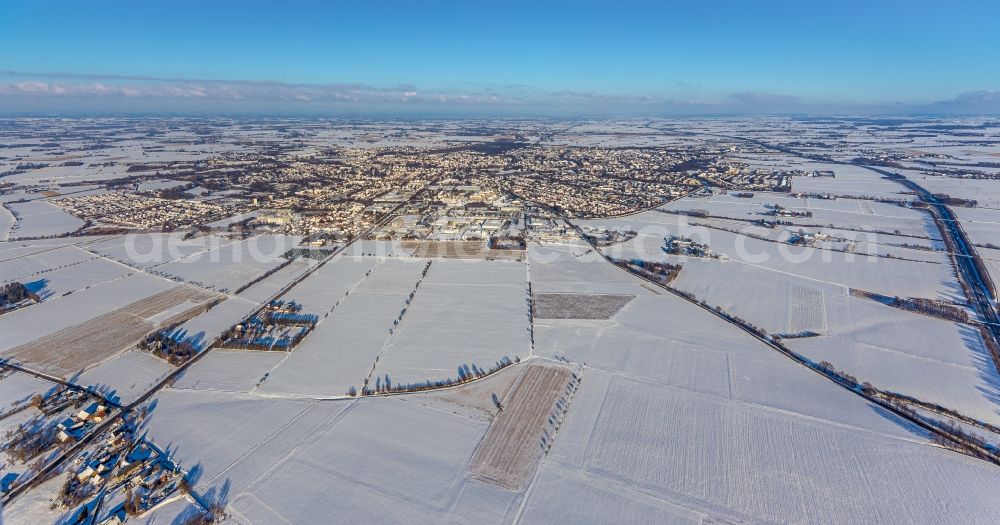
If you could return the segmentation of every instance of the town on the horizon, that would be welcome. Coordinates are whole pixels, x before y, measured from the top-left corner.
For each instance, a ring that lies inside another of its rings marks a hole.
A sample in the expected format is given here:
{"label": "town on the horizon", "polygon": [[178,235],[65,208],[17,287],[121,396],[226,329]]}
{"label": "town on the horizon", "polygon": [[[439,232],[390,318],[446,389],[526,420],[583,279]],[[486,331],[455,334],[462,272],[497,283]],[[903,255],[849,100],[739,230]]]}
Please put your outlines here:
{"label": "town on the horizon", "polygon": [[0,0],[0,265],[0,521],[3,525],[620,524],[1000,524],[1000,108],[1000,1],[738,1],[357,2]]}

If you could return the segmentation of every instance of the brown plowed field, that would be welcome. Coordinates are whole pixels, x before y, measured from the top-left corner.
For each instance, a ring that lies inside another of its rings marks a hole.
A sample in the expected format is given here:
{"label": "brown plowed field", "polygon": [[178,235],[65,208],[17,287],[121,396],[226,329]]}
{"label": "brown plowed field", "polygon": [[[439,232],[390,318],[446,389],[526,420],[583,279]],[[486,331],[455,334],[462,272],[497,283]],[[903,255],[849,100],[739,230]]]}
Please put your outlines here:
{"label": "brown plowed field", "polygon": [[[145,335],[162,326],[166,326],[190,318],[204,310],[210,300],[217,298],[217,294],[189,286],[179,286],[135,302],[92,319],[60,330],[14,348],[5,353],[4,357],[53,374],[66,376],[109,358],[124,349],[136,343]],[[173,308],[177,312],[163,319],[157,319]]]}
{"label": "brown plowed field", "polygon": [[484,259],[488,258],[510,260],[523,258],[525,252],[521,250],[497,249],[490,249],[484,241],[403,241],[401,246],[406,249],[413,249],[415,257],[426,258]]}
{"label": "brown plowed field", "polygon": [[511,490],[520,490],[533,473],[542,454],[541,440],[545,426],[556,402],[565,389],[570,377],[570,370],[559,366],[530,365],[524,371],[505,401],[504,408],[494,420],[473,456],[468,470],[472,477]]}

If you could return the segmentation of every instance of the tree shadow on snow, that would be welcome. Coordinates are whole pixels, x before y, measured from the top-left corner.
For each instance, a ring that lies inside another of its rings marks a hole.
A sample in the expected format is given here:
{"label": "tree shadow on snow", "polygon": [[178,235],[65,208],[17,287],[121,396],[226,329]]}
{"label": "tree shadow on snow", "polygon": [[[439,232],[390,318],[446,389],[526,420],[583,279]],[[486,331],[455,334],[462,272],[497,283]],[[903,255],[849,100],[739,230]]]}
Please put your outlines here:
{"label": "tree shadow on snow", "polygon": [[915,436],[929,440],[933,437],[930,432],[907,419],[902,417],[895,413],[883,407],[873,403],[869,403],[869,407],[879,416],[906,430]]}
{"label": "tree shadow on snow", "polygon": [[[998,405],[994,412],[1000,416],[1000,374],[991,354],[985,344],[979,331],[967,325],[959,325],[960,333],[964,344],[970,352],[973,364],[976,368],[980,382],[977,386],[977,390],[994,405]],[[961,407],[949,407],[948,408],[958,409]]]}
{"label": "tree shadow on snow", "polygon": [[50,280],[43,278],[23,284],[26,290],[31,293],[37,295],[40,301],[47,299],[53,295],[52,291],[47,289]]}

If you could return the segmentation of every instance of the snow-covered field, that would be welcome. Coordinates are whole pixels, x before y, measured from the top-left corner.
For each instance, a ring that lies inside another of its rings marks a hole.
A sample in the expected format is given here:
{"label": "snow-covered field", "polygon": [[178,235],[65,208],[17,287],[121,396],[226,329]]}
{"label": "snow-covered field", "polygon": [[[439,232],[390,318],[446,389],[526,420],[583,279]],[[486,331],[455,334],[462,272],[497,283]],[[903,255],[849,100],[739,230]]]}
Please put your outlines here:
{"label": "snow-covered field", "polygon": [[17,279],[39,296],[43,300],[49,298],[77,292],[112,280],[119,279],[132,275],[134,271],[123,265],[104,259],[92,259],[58,269],[30,275]]}
{"label": "snow-covered field", "polygon": [[15,217],[5,205],[0,205],[0,241],[6,241],[10,236],[11,230],[16,222]]}
{"label": "snow-covered field", "polygon": [[[22,405],[28,402],[36,394],[42,395],[61,387],[50,382],[22,372],[13,372],[0,378],[0,414],[5,413],[15,405]],[[4,424],[5,429],[10,425]]]}
{"label": "snow-covered field", "polygon": [[699,525],[710,517],[703,513],[629,489],[611,481],[606,481],[592,475],[583,474],[549,461],[542,468],[534,482],[532,493],[528,497],[523,512],[520,516],[519,523],[536,524],[547,524],[561,522],[584,524],[591,523],[665,523]]}
{"label": "snow-covered field", "polygon": [[6,203],[6,207],[19,218],[8,236],[12,239],[34,237],[44,237],[60,235],[72,232],[84,225],[83,221],[67,213],[57,206],[44,200],[32,200],[34,201]]}
{"label": "snow-covered field", "polygon": [[279,235],[259,235],[242,241],[230,243],[168,262],[156,268],[156,273],[222,291],[233,292],[268,271],[277,267],[286,260],[280,256],[299,243],[297,237]]}
{"label": "snow-covered field", "polygon": [[342,301],[327,318],[323,319],[317,326],[270,375],[260,388],[263,393],[310,396],[317,397],[345,395],[350,387],[360,390],[389,336],[389,332],[405,303],[405,295],[392,295],[366,294],[358,290]]}
{"label": "snow-covered field", "polygon": [[[275,469],[233,500],[233,508],[236,513],[246,512],[257,522],[284,519],[294,523],[319,522],[338,510],[368,508],[372,519],[396,521],[393,516],[404,517],[411,506],[418,512],[409,519],[433,515],[432,511],[448,508],[459,497],[464,481],[465,465],[472,453],[476,442],[485,429],[483,423],[394,400],[371,400],[354,403],[337,420],[314,433]],[[244,499],[257,500],[273,514],[256,515],[260,505],[243,506]],[[333,490],[326,484],[335,479]],[[403,503],[399,507],[390,502]]]}
{"label": "snow-covered field", "polygon": [[[949,407],[988,421],[997,422],[996,394],[1000,380],[979,336],[969,327],[897,310],[871,301],[848,296],[851,287],[891,296],[922,297],[965,303],[952,266],[944,253],[879,245],[878,254],[885,250],[908,260],[789,246],[717,229],[686,225],[686,218],[648,212],[626,219],[581,221],[585,226],[639,231],[637,238],[603,250],[619,259],[636,257],[685,265],[673,286],[773,333],[786,334],[813,332],[825,337],[789,340],[789,345],[815,361],[829,361],[837,368],[876,385]],[[857,228],[865,224],[846,219],[870,217],[870,226],[877,226],[890,212],[913,223],[908,230],[903,222],[887,222],[909,235],[917,235],[922,227],[927,239],[937,239],[936,229],[922,212],[866,201],[842,199],[816,202],[836,210],[833,225]],[[784,199],[755,196],[752,200],[717,195],[709,199],[683,199],[669,205],[676,209],[707,209],[713,214],[734,218],[754,211],[764,202]],[[664,232],[683,235],[707,244],[724,259],[669,256],[662,252]],[[875,215],[845,211],[859,204],[874,211]],[[541,345],[547,332],[545,327],[536,327],[536,338]],[[988,269],[996,266],[984,247]],[[771,232],[762,228],[750,234],[770,236]],[[629,340],[627,335],[615,334],[612,340]],[[573,330],[593,330],[574,324]],[[982,219],[982,211],[972,215]],[[641,348],[650,342],[633,345]]]}
{"label": "snow-covered field", "polygon": [[868,198],[909,199],[913,197],[904,193],[905,188],[895,182],[883,179],[880,175],[870,170],[857,166],[817,163],[803,163],[791,166],[796,169],[830,171],[835,172],[835,177],[794,177],[792,183],[792,191],[798,193],[824,194]]}
{"label": "snow-covered field", "polygon": [[139,273],[122,279],[112,280],[66,296],[58,297],[24,308],[0,316],[0,349],[7,350],[70,326],[89,320],[142,299],[175,287],[177,283],[164,279]]}
{"label": "snow-covered field", "polygon": [[[325,301],[317,301],[307,295],[301,300],[297,292],[309,288],[305,281],[294,288],[288,296],[305,303],[304,310],[321,316],[320,323],[271,374],[266,382],[260,387],[263,392],[322,397],[344,395],[352,386],[360,390],[391,334],[401,311],[406,307],[409,293],[415,289],[426,262],[406,259],[383,259],[378,261],[369,275],[361,274],[361,280],[345,290],[343,295],[325,311],[311,307],[329,304],[345,286],[343,280],[335,278],[326,292],[334,291]],[[347,282],[359,277],[356,272],[368,266],[346,258],[336,269],[322,268],[306,280],[313,279],[324,271],[323,279],[341,274],[341,270],[348,269]]]}
{"label": "snow-covered field", "polygon": [[1000,210],[984,208],[968,208],[955,206],[951,208],[960,221],[963,228],[970,239],[973,243],[983,245],[989,244],[1000,247]]}
{"label": "snow-covered field", "polygon": [[850,296],[845,289],[745,265],[691,259],[674,283],[676,288],[693,294],[774,334],[796,334],[808,331],[823,335],[815,338],[789,339],[785,344],[817,362],[828,361],[837,368],[879,386],[952,408],[988,421],[999,422],[994,393],[1000,380],[978,335],[968,326],[899,310],[868,300]]}
{"label": "snow-covered field", "polygon": [[94,387],[102,390],[106,388],[107,395],[121,403],[130,403],[150,389],[157,382],[174,369],[172,365],[148,353],[137,350],[129,350],[104,363],[87,370],[74,378],[73,382],[82,386]]}
{"label": "snow-covered field", "polygon": [[288,297],[303,305],[303,311],[319,314],[326,314],[356,286],[367,277],[368,272],[373,270],[380,260],[373,257],[358,257],[338,256],[299,283],[288,293]]}
{"label": "snow-covered field", "polygon": [[283,520],[294,523],[320,523],[345,513],[387,521],[425,520],[450,516],[457,519],[481,515],[494,523],[510,510],[519,495],[464,478],[467,463],[486,428],[484,423],[451,413],[393,399],[373,399],[353,401],[293,401],[215,392],[170,390],[160,395],[150,418],[149,435],[155,442],[171,443],[184,467],[195,471],[195,488],[211,498],[223,493],[236,523],[270,523]]}
{"label": "snow-covered field", "polygon": [[915,174],[907,173],[907,177],[913,179],[926,189],[934,193],[942,193],[952,197],[975,200],[979,207],[996,209],[1000,209],[1000,181],[995,180],[942,177],[921,177]]}
{"label": "snow-covered field", "polygon": [[251,392],[265,376],[282,361],[290,355],[286,352],[254,351],[215,349],[187,371],[172,386],[179,389],[214,390],[233,392]]}
{"label": "snow-covered field", "polygon": [[824,298],[833,295],[845,295],[848,291],[842,286],[819,282],[740,263],[697,259],[684,259],[684,268],[673,284],[676,289],[692,293],[698,298],[748,320],[772,333],[797,333],[805,330],[823,332],[827,329],[828,323],[824,306]]}
{"label": "snow-covered field", "polygon": [[[858,288],[891,296],[939,298],[953,298],[958,287],[950,261],[945,257],[923,252],[920,260],[880,257],[866,254],[792,245],[786,243],[756,238],[770,234],[773,230],[761,227],[745,228],[739,233],[689,224],[685,217],[651,211],[624,219],[580,221],[584,225],[595,228],[608,228],[624,231],[630,230],[638,232],[637,238],[605,248],[602,252],[620,259],[639,258],[656,261],[687,262],[692,258],[667,256],[663,250],[665,235],[678,235],[708,245],[711,250],[725,257],[726,261],[718,264],[736,265],[744,264],[833,286]],[[901,254],[901,249],[892,250]]]}
{"label": "snow-covered field", "polygon": [[[702,210],[713,216],[749,221],[758,219],[781,220],[792,223],[788,228],[793,228],[797,225],[817,225],[825,227],[836,227],[847,230],[894,232],[915,237],[931,237],[940,240],[940,235],[929,214],[923,211],[880,202],[845,198],[831,199],[797,198],[782,194],[755,193],[753,198],[739,198],[727,193],[707,197],[684,197],[661,207],[665,210],[678,211]],[[812,213],[810,217],[777,217],[768,214],[770,206],[778,206],[791,211]]]}
{"label": "snow-covered field", "polygon": [[458,367],[465,365],[488,369],[503,358],[525,357],[530,351],[527,284],[524,263],[470,260],[435,260],[403,319],[390,340],[375,370],[375,376],[389,376],[397,384],[417,383],[458,377]]}
{"label": "snow-covered field", "polygon": [[[875,516],[886,522],[924,521],[930,516],[946,519],[939,506],[948,498],[938,491],[973,491],[976,506],[962,510],[965,521],[990,521],[1000,508],[985,503],[989,497],[981,489],[999,481],[991,466],[928,446],[924,435],[775,352],[751,340],[720,321],[691,311],[694,307],[668,296],[633,299],[612,321],[546,321],[547,328],[536,327],[537,351],[589,363],[580,389],[538,479],[556,475],[594,486],[590,489],[640,515],[696,517],[703,513],[738,521],[809,522],[836,515],[848,522]],[[538,484],[528,494],[524,515],[551,515],[552,499],[568,501],[562,484]],[[939,469],[969,471],[960,487],[936,480],[933,485],[899,483],[903,479],[928,480],[926,473]],[[842,515],[814,501],[815,490],[854,502]],[[865,498],[873,489],[891,499]],[[895,469],[891,479],[882,475],[881,468]],[[870,471],[853,465],[880,465]]]}
{"label": "snow-covered field", "polygon": [[601,293],[647,295],[661,293],[637,278],[631,278],[619,269],[606,263],[602,257],[584,244],[546,244],[542,245],[530,244],[528,250],[529,273],[533,293]]}
{"label": "snow-covered field", "polygon": [[[596,390],[585,405],[580,392],[542,471],[547,471],[550,462],[571,470],[574,479],[621,487],[634,499],[649,498],[730,521],[771,522],[856,522],[905,523],[942,521],[989,522],[1000,518],[1000,507],[989,494],[1000,478],[992,466],[924,444],[920,433],[912,433],[873,409],[855,408],[869,414],[870,428],[858,428],[775,409],[766,405],[742,403],[597,372],[584,379],[583,388]],[[535,486],[525,506],[546,505],[551,494]],[[846,394],[837,395],[832,386],[824,385],[829,392],[828,403],[853,402]],[[971,504],[953,508],[949,503],[959,493]],[[678,512],[675,508],[655,513],[660,516]],[[556,493],[571,487],[548,485]],[[934,474],[942,470],[951,473],[946,479]]]}
{"label": "snow-covered field", "polygon": [[803,355],[818,362],[824,360],[833,363],[837,368],[856,376],[859,381],[868,381],[884,389],[910,395],[925,401],[958,410],[964,414],[995,424],[1000,420],[1000,413],[997,409],[997,401],[1000,396],[1000,380],[989,356],[982,348],[982,343],[975,331],[965,334],[967,341],[954,341],[951,347],[957,352],[964,352],[970,363],[960,365],[943,361],[935,356],[930,358],[903,351],[896,347],[886,348],[841,337],[820,337],[791,341],[788,346]]}
{"label": "snow-covered field", "polygon": [[183,233],[142,233],[118,236],[88,244],[86,249],[138,268],[150,268],[232,244],[232,240],[210,235],[194,237],[185,241]]}
{"label": "snow-covered field", "polygon": [[41,246],[33,245],[19,248],[17,242],[0,243],[0,247],[7,248],[0,251],[0,281],[25,280],[33,276],[40,276],[46,272],[69,267],[94,259],[95,255],[75,246]]}
{"label": "snow-covered field", "polygon": [[[304,304],[303,311],[321,316],[320,323],[293,351],[281,357],[258,358],[253,352],[234,352],[223,358],[210,357],[187,372],[195,379],[185,379],[178,383],[193,388],[249,391],[267,374],[259,389],[261,393],[314,397],[343,396],[351,386],[360,390],[379,358],[374,375],[381,377],[388,375],[394,383],[412,383],[456,377],[460,365],[476,365],[487,370],[503,357],[527,356],[530,349],[526,276],[524,263],[435,260],[418,288],[427,260],[339,257],[294,287],[285,297]],[[206,332],[202,339],[208,339],[237,322],[250,308],[240,308],[244,300],[233,297],[179,327],[190,335]],[[238,368],[233,372],[212,363],[223,360]],[[395,324],[403,308],[407,308],[402,323]],[[409,292],[416,290],[413,301],[407,306]],[[266,283],[262,282],[251,288],[249,292]],[[250,370],[244,378],[243,366]]]}
{"label": "snow-covered field", "polygon": [[208,310],[184,322],[175,329],[175,336],[179,339],[183,339],[199,347],[203,347],[258,309],[259,303],[232,296],[226,298],[220,303]]}
{"label": "snow-covered field", "polygon": [[7,181],[28,185],[42,183],[46,181],[61,184],[77,183],[83,181],[98,181],[119,178],[126,175],[126,167],[122,165],[108,167],[92,168],[85,166],[50,166],[5,177]]}
{"label": "snow-covered field", "polygon": [[[938,258],[938,262],[916,262],[799,248],[787,250],[788,257],[781,257],[781,245],[717,230],[699,231],[713,249],[732,258],[724,260],[668,256],[659,251],[663,238],[641,234],[650,224],[639,219],[658,216],[644,213],[629,223],[618,221],[611,225],[622,229],[633,228],[640,232],[638,239],[606,250],[631,250],[630,255],[685,265],[672,286],[748,321],[772,334],[817,333],[824,337],[788,340],[789,346],[815,361],[829,361],[835,368],[886,389],[892,390],[955,409],[986,421],[1000,422],[996,406],[999,377],[979,336],[970,327],[899,310],[849,295],[849,288],[854,287],[891,296],[936,298],[964,303],[963,293],[957,285],[950,262],[937,252],[925,252]],[[541,346],[548,331],[536,326],[536,339]],[[620,341],[636,335],[613,333],[609,340]],[[793,260],[796,253],[814,252],[802,262]],[[769,257],[757,263],[747,259],[763,254]],[[632,345],[642,348],[652,344],[645,341]],[[593,354],[602,354],[600,347],[592,347]]]}
{"label": "snow-covered field", "polygon": [[[345,407],[344,403],[270,399],[231,393],[199,391],[183,389],[170,389],[161,393],[153,400],[148,421],[148,437],[163,448],[170,448],[181,466],[192,474],[193,485],[204,493],[213,485],[220,487],[227,480],[234,484],[248,484],[282,458],[289,449],[302,443],[301,426],[311,419],[307,414],[321,416],[312,425],[324,423]],[[244,477],[237,477],[232,469],[251,452],[261,448],[270,453],[244,466],[257,470]],[[276,451],[261,446],[267,442],[288,448]]]}
{"label": "snow-covered field", "polygon": [[270,299],[273,295],[292,282],[318,263],[318,261],[306,258],[298,258],[269,275],[245,290],[239,293],[238,297],[257,302],[264,302]]}
{"label": "snow-covered field", "polygon": [[1000,249],[977,248],[977,251],[985,264],[990,276],[993,280],[996,283],[1000,282]]}
{"label": "snow-covered field", "polygon": [[140,191],[148,191],[173,188],[175,187],[184,186],[187,182],[167,179],[162,179],[160,180],[151,180],[140,183],[137,188]]}

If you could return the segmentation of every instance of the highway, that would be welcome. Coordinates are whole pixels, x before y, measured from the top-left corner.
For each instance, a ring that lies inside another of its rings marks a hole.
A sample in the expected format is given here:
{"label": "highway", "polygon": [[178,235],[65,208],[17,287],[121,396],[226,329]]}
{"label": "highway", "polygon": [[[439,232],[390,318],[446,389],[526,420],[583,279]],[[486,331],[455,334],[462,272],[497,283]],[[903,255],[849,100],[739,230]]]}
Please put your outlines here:
{"label": "highway", "polygon": [[[1000,347],[1000,318],[997,313],[996,290],[993,281],[985,271],[985,267],[961,225],[950,208],[933,194],[914,181],[898,173],[860,163],[847,162],[816,155],[804,154],[786,147],[772,145],[759,140],[711,133],[701,134],[754,144],[762,148],[824,163],[857,166],[874,172],[913,191],[919,199],[930,207],[930,212],[947,245],[955,263],[957,276],[963,283],[969,305],[974,309],[985,331],[984,335],[992,339],[994,349]],[[1000,355],[990,350],[996,370],[1000,371]]]}
{"label": "highway", "polygon": [[845,381],[819,370],[810,362],[798,354],[776,343],[769,337],[760,335],[748,327],[734,321],[722,312],[716,310],[710,306],[699,302],[669,286],[630,271],[618,265],[584,234],[582,229],[564,216],[560,215],[596,253],[609,263],[632,276],[665,290],[715,316],[746,333],[755,339],[815,373],[831,381],[848,391],[863,398],[932,433],[945,438],[972,453],[972,455],[991,462],[1000,466],[1000,457],[993,452],[951,433],[927,423],[920,418],[901,410],[896,406]]}
{"label": "highway", "polygon": [[[997,313],[994,283],[988,274],[983,273],[983,266],[978,254],[952,210],[937,197],[913,181],[899,174],[875,167],[862,166],[910,189],[925,203],[931,208],[931,212],[952,254],[958,276],[967,285],[962,288],[972,297],[967,297],[970,304],[976,312],[986,332],[1000,346],[1000,320]],[[1000,356],[993,355],[994,363],[1000,372]]]}

